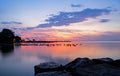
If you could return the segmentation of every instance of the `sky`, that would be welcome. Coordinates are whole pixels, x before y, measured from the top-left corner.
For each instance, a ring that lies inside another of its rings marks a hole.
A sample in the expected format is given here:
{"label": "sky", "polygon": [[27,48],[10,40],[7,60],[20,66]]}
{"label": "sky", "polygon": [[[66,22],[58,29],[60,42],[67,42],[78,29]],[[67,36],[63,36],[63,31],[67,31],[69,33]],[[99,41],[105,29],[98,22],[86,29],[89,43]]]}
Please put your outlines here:
{"label": "sky", "polygon": [[12,30],[16,33],[15,34],[20,36],[24,39],[31,39],[35,38],[37,40],[75,40],[98,41],[120,41],[120,0],[0,0],[0,30],[4,29],[2,28],[7,28]]}

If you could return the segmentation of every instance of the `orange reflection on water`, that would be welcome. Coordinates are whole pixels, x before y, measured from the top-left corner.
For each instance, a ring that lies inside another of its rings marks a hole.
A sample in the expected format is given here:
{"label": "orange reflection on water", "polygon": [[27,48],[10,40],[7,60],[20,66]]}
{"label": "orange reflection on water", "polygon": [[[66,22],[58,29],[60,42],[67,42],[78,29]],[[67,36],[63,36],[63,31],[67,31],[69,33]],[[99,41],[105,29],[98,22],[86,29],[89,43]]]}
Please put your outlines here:
{"label": "orange reflection on water", "polygon": [[[23,52],[28,53],[29,53],[35,56],[39,56],[54,58],[63,58],[74,59],[78,57],[82,57],[97,58],[106,57],[110,57],[115,59],[120,58],[119,54],[120,54],[119,48],[120,50],[120,44],[106,44],[102,43],[104,44],[98,43],[82,43],[82,46],[81,43],[72,43],[74,42],[67,43],[61,42],[63,43],[49,43],[52,44],[60,44],[59,46],[53,45],[55,46],[23,46],[21,47]],[[77,46],[73,46],[73,44],[75,45]]]}

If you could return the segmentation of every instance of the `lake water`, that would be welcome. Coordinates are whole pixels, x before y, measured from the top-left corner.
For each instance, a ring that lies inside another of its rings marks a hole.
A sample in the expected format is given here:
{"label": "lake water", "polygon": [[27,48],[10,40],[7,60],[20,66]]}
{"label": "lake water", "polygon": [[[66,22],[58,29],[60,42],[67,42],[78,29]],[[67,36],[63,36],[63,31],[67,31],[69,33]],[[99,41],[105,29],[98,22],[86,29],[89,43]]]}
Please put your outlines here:
{"label": "lake water", "polygon": [[23,44],[20,46],[14,46],[14,47],[10,49],[4,48],[0,49],[0,76],[34,76],[34,65],[36,65],[40,63],[45,62],[53,61],[58,63],[65,64],[69,62],[78,57],[87,57],[91,59],[96,58],[106,57],[110,57],[114,59],[120,59],[120,42],[109,42],[105,41],[101,42],[94,42],[90,41],[86,42],[82,41],[84,42],[66,42],[48,43],[38,43],[40,44],[35,43]]}

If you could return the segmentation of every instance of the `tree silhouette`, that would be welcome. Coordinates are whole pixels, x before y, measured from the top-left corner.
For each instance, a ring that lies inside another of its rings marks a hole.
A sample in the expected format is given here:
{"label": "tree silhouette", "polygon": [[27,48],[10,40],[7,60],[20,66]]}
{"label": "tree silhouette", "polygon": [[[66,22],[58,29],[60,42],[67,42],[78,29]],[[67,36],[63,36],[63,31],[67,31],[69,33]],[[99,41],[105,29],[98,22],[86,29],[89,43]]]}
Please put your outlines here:
{"label": "tree silhouette", "polygon": [[17,36],[16,35],[14,39],[15,41],[13,42],[21,42],[21,40],[22,42],[21,37]]}
{"label": "tree silhouette", "polygon": [[12,44],[15,36],[14,37],[14,32],[13,32],[9,29],[3,29],[1,33],[0,31],[0,43],[8,43]]}

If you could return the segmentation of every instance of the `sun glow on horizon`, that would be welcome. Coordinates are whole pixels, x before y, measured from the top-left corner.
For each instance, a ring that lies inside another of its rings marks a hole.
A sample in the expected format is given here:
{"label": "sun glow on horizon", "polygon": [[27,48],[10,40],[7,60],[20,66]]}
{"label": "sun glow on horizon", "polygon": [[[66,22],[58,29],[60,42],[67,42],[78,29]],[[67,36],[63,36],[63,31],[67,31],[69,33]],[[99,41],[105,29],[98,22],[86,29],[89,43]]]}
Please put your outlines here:
{"label": "sun glow on horizon", "polygon": [[57,29],[35,29],[35,31],[34,29],[32,33],[32,31],[28,31],[28,32],[22,34],[21,37],[24,39],[29,39],[44,40],[80,40],[80,39],[84,37],[82,36],[98,36],[104,33],[104,32],[89,30],[83,30],[85,31],[81,30],[69,30],[63,29],[65,30],[61,29],[63,30]]}

